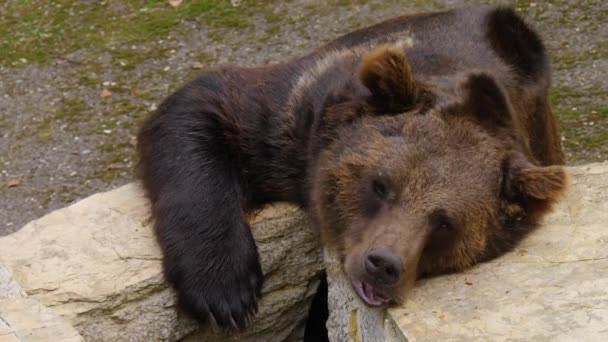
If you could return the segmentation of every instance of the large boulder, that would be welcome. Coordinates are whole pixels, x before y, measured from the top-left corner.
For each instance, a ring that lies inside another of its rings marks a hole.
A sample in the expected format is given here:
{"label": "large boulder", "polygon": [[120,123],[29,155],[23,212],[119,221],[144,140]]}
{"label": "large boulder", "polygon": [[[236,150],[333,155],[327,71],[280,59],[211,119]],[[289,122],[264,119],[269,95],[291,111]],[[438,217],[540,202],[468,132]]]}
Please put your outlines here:
{"label": "large boulder", "polygon": [[0,300],[0,341],[5,342],[44,342],[48,341],[61,342],[79,342],[84,341],[77,331],[51,309],[44,306],[34,299],[28,298],[12,298]]}
{"label": "large boulder", "polygon": [[547,341],[551,340],[574,341],[608,341],[608,162],[569,168],[571,184],[568,194],[541,227],[512,252],[465,272],[419,281],[406,303],[383,312],[364,306],[352,293],[338,263],[330,255],[328,269],[329,278],[330,308],[341,314],[331,314],[328,326],[335,341],[393,341],[496,340]]}
{"label": "large boulder", "polygon": [[[168,341],[180,339],[192,333],[197,328],[193,322],[181,316],[175,306],[175,295],[163,280],[161,265],[161,254],[152,231],[148,204],[139,185],[134,183],[109,192],[97,194],[68,207],[51,213],[29,224],[14,234],[0,238],[0,263],[13,271],[15,279],[30,297],[52,309],[75,327],[87,341]],[[193,339],[209,341],[223,341],[229,338],[257,341],[283,340],[299,335],[322,270],[322,255],[315,232],[309,229],[305,214],[292,206],[278,204],[267,208],[251,219],[252,227],[262,259],[263,270],[266,276],[260,310],[251,328],[237,336],[208,332],[197,332]],[[15,292],[13,279],[0,283],[0,289],[5,286]]]}
{"label": "large boulder", "polygon": [[45,307],[37,301],[31,298],[28,298],[25,292],[15,280],[11,272],[0,264],[0,341],[5,342],[28,342],[41,341],[73,342],[84,341],[75,329],[52,310]]}

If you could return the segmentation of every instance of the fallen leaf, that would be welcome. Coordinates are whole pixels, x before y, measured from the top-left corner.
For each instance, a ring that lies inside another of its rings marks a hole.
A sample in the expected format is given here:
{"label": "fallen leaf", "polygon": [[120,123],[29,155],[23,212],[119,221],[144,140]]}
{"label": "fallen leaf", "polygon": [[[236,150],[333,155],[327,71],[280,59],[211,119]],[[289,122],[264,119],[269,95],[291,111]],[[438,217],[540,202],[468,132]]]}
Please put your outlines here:
{"label": "fallen leaf", "polygon": [[101,97],[103,98],[108,97],[112,95],[112,92],[109,90],[105,88],[101,91],[100,96]]}
{"label": "fallen leaf", "polygon": [[176,6],[177,8],[180,4],[181,6],[182,0],[168,0],[169,5],[175,8]]}
{"label": "fallen leaf", "polygon": [[22,182],[18,179],[11,179],[7,182],[6,186],[9,188],[11,188],[19,186],[21,183]]}
{"label": "fallen leaf", "polygon": [[142,93],[142,91],[141,90],[137,88],[133,88],[132,90],[131,88],[131,95],[134,96],[139,97]]}
{"label": "fallen leaf", "polygon": [[124,166],[120,163],[112,163],[107,166],[108,171],[109,170],[116,170],[124,168],[122,167]]}
{"label": "fallen leaf", "polygon": [[197,63],[193,63],[191,67],[193,69],[204,69],[205,67],[206,66],[202,63],[196,62]]}

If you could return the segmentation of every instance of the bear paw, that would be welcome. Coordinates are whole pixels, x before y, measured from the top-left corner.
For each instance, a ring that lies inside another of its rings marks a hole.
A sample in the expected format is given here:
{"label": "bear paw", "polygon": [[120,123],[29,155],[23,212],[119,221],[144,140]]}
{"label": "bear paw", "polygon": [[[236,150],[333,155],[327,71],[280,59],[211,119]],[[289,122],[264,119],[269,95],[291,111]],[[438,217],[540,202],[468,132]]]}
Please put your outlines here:
{"label": "bear paw", "polygon": [[197,262],[184,263],[180,268],[167,267],[168,277],[178,292],[178,301],[180,308],[199,322],[210,324],[214,327],[240,329],[246,328],[257,311],[257,301],[260,297],[263,280],[263,275],[256,250],[255,255],[245,257],[244,253],[229,255],[216,255],[210,260],[204,257],[206,267],[201,267],[199,257]]}

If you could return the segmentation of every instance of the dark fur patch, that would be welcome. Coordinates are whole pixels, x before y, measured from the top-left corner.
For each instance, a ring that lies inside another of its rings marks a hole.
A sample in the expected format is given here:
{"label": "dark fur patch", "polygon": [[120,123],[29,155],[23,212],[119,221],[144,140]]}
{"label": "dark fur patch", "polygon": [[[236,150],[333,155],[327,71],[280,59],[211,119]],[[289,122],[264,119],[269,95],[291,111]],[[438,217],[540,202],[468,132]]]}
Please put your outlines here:
{"label": "dark fur patch", "polygon": [[465,85],[467,92],[467,109],[483,126],[493,128],[506,128],[510,126],[511,122],[511,116],[508,102],[504,93],[496,82],[491,76],[484,74],[475,74],[470,76]]}
{"label": "dark fur patch", "polygon": [[510,8],[496,8],[489,16],[487,20],[487,29],[486,36],[494,50],[508,63],[516,68],[520,76],[536,78],[543,74],[547,67],[547,63],[544,46],[536,33],[530,29],[522,19]]}

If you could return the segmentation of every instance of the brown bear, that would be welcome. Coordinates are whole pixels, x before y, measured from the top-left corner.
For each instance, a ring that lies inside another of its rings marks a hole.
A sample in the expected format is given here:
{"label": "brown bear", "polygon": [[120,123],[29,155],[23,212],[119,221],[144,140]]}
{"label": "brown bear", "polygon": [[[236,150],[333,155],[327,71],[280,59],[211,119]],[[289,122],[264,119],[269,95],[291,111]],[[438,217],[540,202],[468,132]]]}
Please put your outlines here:
{"label": "brown bear", "polygon": [[256,310],[263,280],[258,253],[246,219],[248,214],[272,201],[290,201],[309,211],[314,226],[319,228],[324,242],[338,249],[354,289],[369,306],[399,302],[418,277],[462,270],[512,249],[536,225],[565,187],[564,159],[555,122],[547,99],[551,69],[540,38],[509,8],[476,7],[436,13],[406,15],[343,36],[307,56],[279,64],[249,68],[225,67],[207,72],[169,96],[142,126],[138,139],[143,182],[152,206],[156,233],[164,254],[164,267],[167,280],[177,289],[180,307],[197,320],[234,328],[244,328]]}

